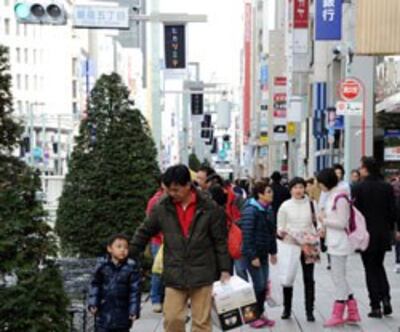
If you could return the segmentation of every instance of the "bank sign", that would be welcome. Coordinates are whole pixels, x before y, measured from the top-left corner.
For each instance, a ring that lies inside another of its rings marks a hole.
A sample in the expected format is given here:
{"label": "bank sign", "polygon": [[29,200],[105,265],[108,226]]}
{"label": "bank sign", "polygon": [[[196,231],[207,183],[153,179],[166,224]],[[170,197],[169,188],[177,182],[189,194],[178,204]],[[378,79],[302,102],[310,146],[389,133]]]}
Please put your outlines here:
{"label": "bank sign", "polygon": [[342,0],[316,0],[315,7],[316,5],[315,12],[316,19],[315,30],[315,39],[320,41],[329,40],[341,40],[342,34]]}

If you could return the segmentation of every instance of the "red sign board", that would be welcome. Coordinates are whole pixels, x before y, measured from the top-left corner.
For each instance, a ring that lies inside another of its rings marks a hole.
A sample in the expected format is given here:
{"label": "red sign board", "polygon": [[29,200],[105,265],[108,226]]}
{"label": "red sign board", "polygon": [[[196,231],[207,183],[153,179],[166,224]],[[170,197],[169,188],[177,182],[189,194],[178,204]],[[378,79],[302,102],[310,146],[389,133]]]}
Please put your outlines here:
{"label": "red sign board", "polygon": [[342,100],[349,101],[353,101],[359,97],[362,90],[362,88],[361,84],[358,80],[354,79],[347,79],[341,83],[340,86],[339,93]]}
{"label": "red sign board", "polygon": [[308,28],[309,14],[309,0],[294,0],[294,28]]}
{"label": "red sign board", "polygon": [[275,94],[274,94],[273,98],[275,102],[286,102],[287,97],[286,93],[277,93]]}
{"label": "red sign board", "polygon": [[287,82],[287,78],[285,77],[275,77],[274,80],[274,85],[277,86],[286,86]]}

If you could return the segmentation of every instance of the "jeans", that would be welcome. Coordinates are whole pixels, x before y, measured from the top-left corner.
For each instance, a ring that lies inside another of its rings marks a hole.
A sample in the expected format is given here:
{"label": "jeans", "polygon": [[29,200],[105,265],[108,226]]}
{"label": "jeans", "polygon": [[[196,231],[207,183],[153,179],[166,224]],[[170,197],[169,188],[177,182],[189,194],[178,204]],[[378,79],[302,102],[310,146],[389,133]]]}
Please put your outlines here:
{"label": "jeans", "polygon": [[[269,276],[269,266],[267,258],[261,260],[261,266],[257,268],[252,265],[250,259],[242,258],[237,264],[239,268],[237,271],[237,275],[248,282],[247,270],[250,275],[253,283],[253,286],[257,301],[258,311],[259,317],[263,314],[265,310],[265,306],[264,306],[267,290],[267,284]],[[240,269],[240,274],[238,273]]]}
{"label": "jeans", "polygon": [[242,257],[241,259],[235,260],[234,263],[234,269],[236,273],[236,275],[244,280],[248,281],[246,266],[245,260]]}
{"label": "jeans", "polygon": [[[151,290],[150,292],[152,304],[160,304],[163,302],[164,294],[164,287],[161,278],[161,276],[157,274],[152,274],[151,281]],[[160,247],[160,245],[151,243],[151,253],[154,259],[157,254]]]}
{"label": "jeans", "polygon": [[366,278],[370,301],[370,305],[372,309],[378,309],[381,305],[381,301],[386,300],[390,300],[390,288],[385,269],[384,264],[385,250],[381,250],[379,251],[374,251],[362,253],[362,259],[366,274]]}

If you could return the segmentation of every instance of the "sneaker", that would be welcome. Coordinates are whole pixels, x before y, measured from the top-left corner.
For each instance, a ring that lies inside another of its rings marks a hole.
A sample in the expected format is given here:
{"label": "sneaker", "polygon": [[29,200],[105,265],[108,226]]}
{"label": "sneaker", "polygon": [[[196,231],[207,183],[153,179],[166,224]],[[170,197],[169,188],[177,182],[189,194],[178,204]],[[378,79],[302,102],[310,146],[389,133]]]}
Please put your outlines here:
{"label": "sneaker", "polygon": [[162,305],[159,303],[155,303],[152,305],[152,309],[154,313],[162,313]]}
{"label": "sneaker", "polygon": [[255,329],[259,329],[264,327],[267,326],[267,322],[264,320],[260,318],[261,319],[258,319],[250,324],[250,327]]}
{"label": "sneaker", "polygon": [[394,272],[400,274],[400,263],[397,263],[395,266]]}
{"label": "sneaker", "polygon": [[270,327],[274,327],[276,322],[273,320],[268,319],[267,317],[263,315],[263,316],[260,317],[260,319],[264,321],[267,324],[264,326]]}

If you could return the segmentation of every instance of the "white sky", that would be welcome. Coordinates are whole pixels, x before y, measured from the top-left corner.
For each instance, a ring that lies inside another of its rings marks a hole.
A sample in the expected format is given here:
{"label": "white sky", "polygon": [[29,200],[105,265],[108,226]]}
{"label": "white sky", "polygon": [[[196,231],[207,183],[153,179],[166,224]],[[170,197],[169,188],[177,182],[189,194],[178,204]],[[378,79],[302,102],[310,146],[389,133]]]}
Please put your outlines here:
{"label": "white sky", "polygon": [[[240,61],[241,51],[243,44],[243,37],[244,23],[243,19],[244,5],[244,0],[160,0],[160,12],[169,12],[195,14],[204,14],[208,16],[208,22],[189,24],[187,40],[188,42],[188,62],[200,62],[201,78],[203,81],[210,82],[227,83],[233,86],[239,86],[240,76]],[[271,0],[273,8],[275,2]]]}
{"label": "white sky", "polygon": [[195,14],[204,14],[208,16],[208,23],[189,23],[187,34],[188,62],[200,62],[201,80],[208,82],[226,82],[234,85],[238,85],[240,77],[240,53],[243,43],[243,25],[242,14],[244,6],[243,0],[160,0],[160,12],[169,12]]}

